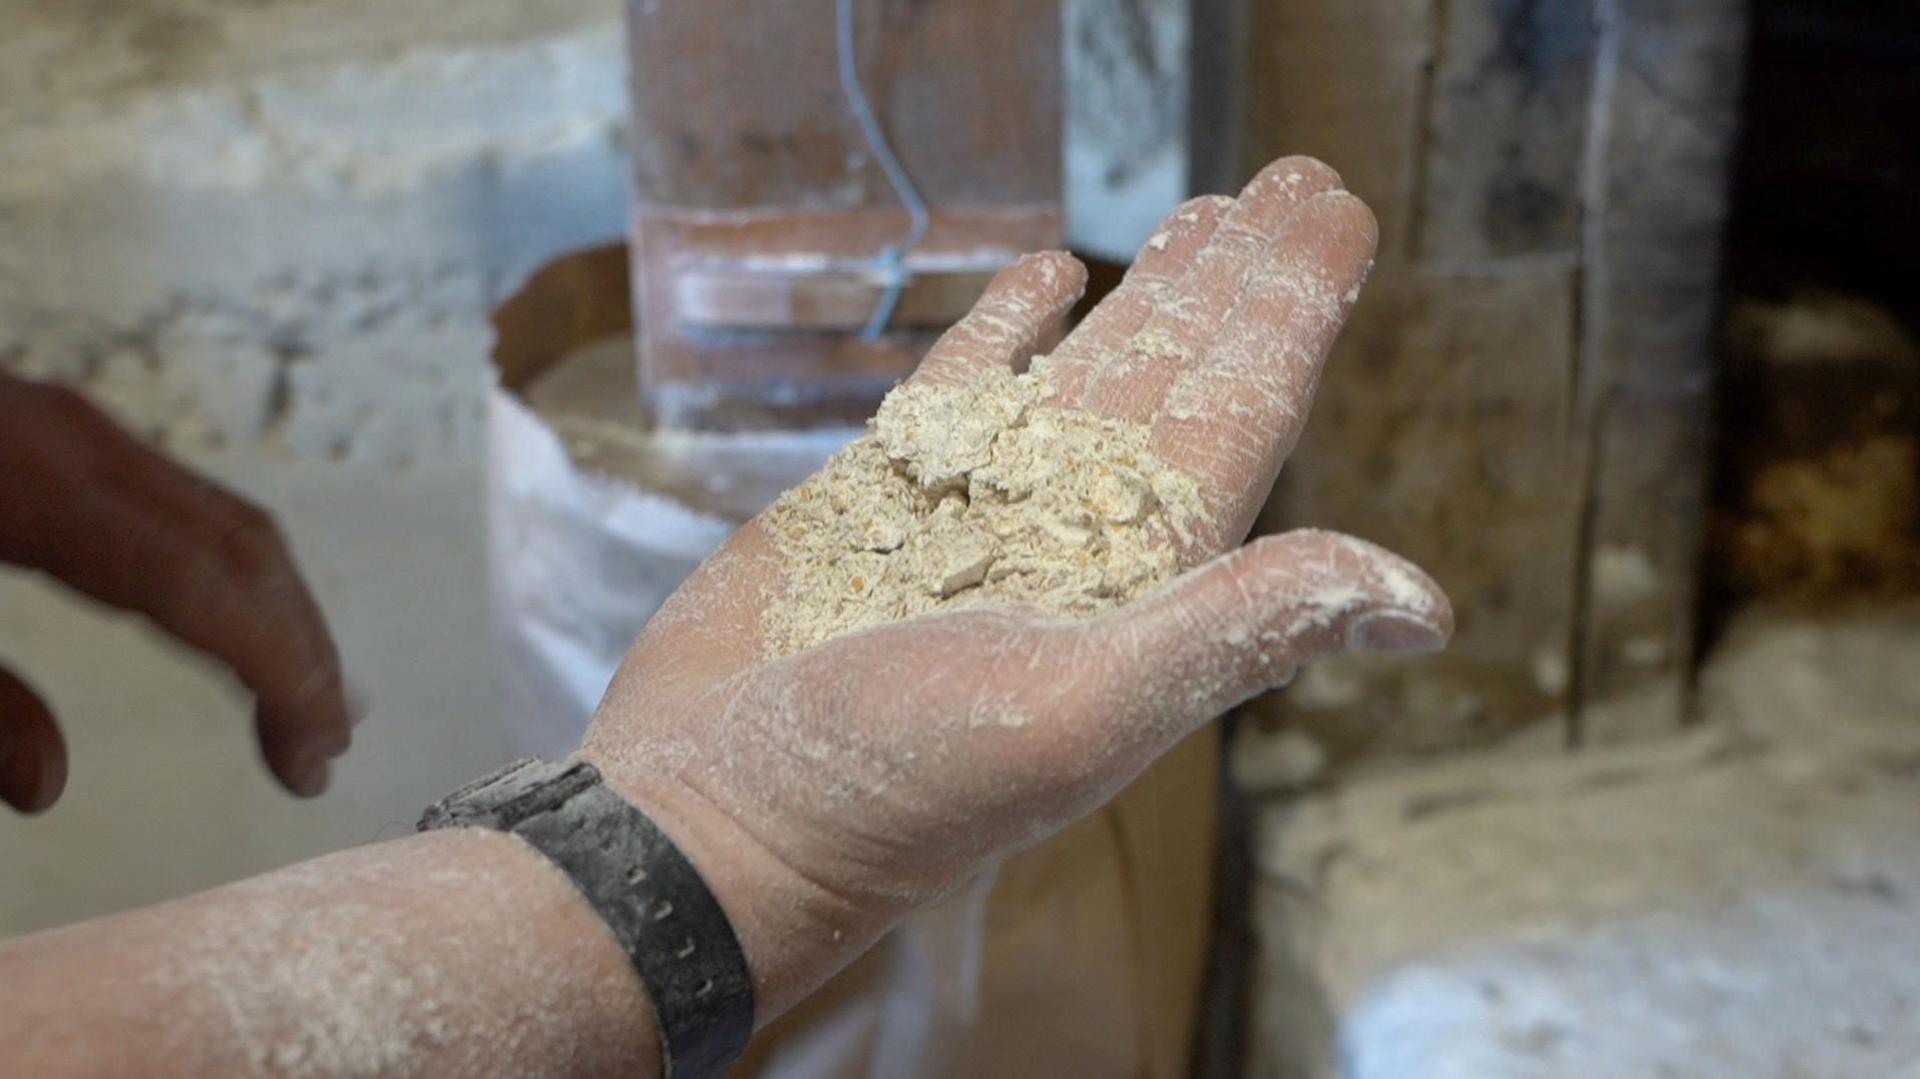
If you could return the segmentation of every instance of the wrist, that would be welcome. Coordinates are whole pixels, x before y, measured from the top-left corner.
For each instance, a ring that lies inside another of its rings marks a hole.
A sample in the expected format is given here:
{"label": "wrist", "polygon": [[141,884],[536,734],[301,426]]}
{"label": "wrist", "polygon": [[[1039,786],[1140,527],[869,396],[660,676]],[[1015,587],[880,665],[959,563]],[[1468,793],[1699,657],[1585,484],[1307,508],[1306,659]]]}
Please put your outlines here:
{"label": "wrist", "polygon": [[675,780],[637,774],[586,749],[576,756],[600,768],[607,787],[647,814],[692,864],[725,913],[744,952],[756,992],[756,1029],[769,1024],[871,945],[886,928],[884,920],[788,865],[744,827],[697,791]]}

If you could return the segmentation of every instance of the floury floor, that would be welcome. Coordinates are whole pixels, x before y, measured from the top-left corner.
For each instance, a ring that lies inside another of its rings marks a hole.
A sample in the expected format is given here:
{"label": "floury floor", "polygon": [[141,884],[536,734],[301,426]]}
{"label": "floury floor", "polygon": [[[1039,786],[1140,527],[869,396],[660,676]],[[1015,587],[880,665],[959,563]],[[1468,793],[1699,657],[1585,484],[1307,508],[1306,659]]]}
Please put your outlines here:
{"label": "floury floor", "polygon": [[1464,761],[1373,776],[1269,810],[1263,824],[1259,918],[1265,942],[1256,1075],[1292,1076],[1335,1068],[1354,1079],[1622,1076],[1881,1077],[1920,1074],[1920,671],[1920,606],[1823,615],[1754,611],[1737,621],[1703,671],[1701,723],[1681,739],[1572,756],[1524,745]]}

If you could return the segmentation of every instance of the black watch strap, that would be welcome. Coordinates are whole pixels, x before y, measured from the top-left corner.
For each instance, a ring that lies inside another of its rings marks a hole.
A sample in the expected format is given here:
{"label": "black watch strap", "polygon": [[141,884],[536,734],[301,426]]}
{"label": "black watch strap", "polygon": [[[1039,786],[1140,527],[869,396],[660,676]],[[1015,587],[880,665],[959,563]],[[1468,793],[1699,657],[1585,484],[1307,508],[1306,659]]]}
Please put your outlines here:
{"label": "black watch strap", "polygon": [[453,827],[478,827],[512,832],[532,845],[564,871],[613,932],[649,992],[662,1038],[664,1074],[675,1079],[699,1079],[721,1075],[746,1046],[754,1021],[753,989],[744,954],[727,917],[690,862],[645,814],[605,787],[596,768],[584,762],[552,764],[528,758],[460,789],[427,810],[418,825],[421,831]]}

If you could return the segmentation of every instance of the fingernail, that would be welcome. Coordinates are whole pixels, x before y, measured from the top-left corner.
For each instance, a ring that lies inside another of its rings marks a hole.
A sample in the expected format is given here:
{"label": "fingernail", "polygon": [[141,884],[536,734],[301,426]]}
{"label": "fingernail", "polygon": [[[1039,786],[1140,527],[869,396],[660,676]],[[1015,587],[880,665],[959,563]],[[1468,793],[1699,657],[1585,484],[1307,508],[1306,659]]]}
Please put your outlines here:
{"label": "fingernail", "polygon": [[344,728],[317,745],[317,752],[328,758],[340,758],[351,748],[354,732],[366,718],[368,706],[364,692],[350,682],[343,689]]}
{"label": "fingernail", "polygon": [[4,745],[0,745],[0,801],[22,814],[34,813],[35,792],[23,789],[28,785],[19,781],[24,769],[10,759]]}
{"label": "fingernail", "polygon": [[8,782],[15,767],[12,758],[14,739],[5,725],[0,725],[0,800],[17,809],[21,808],[10,795],[13,784]]}
{"label": "fingernail", "polygon": [[296,794],[304,798],[314,798],[325,792],[330,782],[331,768],[328,756],[322,751],[309,750],[297,759],[290,773],[291,787]]}
{"label": "fingernail", "polygon": [[32,797],[29,813],[40,813],[50,808],[61,798],[68,779],[66,754],[62,752],[42,752],[40,756],[40,769],[39,784]]}
{"label": "fingernail", "polygon": [[349,725],[332,736],[314,745],[313,752],[326,759],[338,758],[346,753],[351,746],[353,738],[353,727]]}
{"label": "fingernail", "polygon": [[35,753],[30,746],[25,747],[33,759],[22,760],[9,757],[14,747],[0,746],[0,769],[4,769],[5,782],[0,782],[0,800],[24,815],[35,815],[51,808],[64,787],[64,762],[60,755],[51,753]]}
{"label": "fingernail", "polygon": [[37,770],[34,762],[16,759],[17,750],[31,747],[27,740],[14,738],[4,726],[0,726],[0,800],[21,814],[31,814],[37,811],[38,791],[32,788],[34,783],[42,780],[28,777]]}
{"label": "fingernail", "polygon": [[345,688],[345,700],[348,720],[350,728],[357,728],[368,716],[370,709],[369,695],[364,687],[348,679]]}
{"label": "fingernail", "polygon": [[1348,646],[1357,651],[1385,654],[1425,653],[1439,650],[1447,643],[1447,636],[1439,626],[1410,612],[1385,608],[1362,615],[1348,628]]}

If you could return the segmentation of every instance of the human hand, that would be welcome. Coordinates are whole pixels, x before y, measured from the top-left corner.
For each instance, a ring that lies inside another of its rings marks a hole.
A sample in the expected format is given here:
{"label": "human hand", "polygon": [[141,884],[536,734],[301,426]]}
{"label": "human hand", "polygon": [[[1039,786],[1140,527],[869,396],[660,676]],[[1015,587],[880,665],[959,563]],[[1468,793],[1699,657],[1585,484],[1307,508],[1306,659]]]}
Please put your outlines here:
{"label": "human hand", "polygon": [[[311,798],[325,789],[331,759],[346,751],[351,735],[340,665],[333,641],[272,519],[257,507],[193,475],[133,438],[76,392],[0,374],[0,561],[44,571],[80,593],[113,607],[144,614],[166,632],[228,665],[257,695],[256,731],[267,766],[290,791]],[[0,667],[0,799],[24,813],[49,808],[64,790],[68,755],[60,732],[46,704],[19,678]]]}
{"label": "human hand", "polygon": [[[1302,664],[1343,651],[1423,651],[1441,648],[1452,629],[1448,601],[1419,570],[1362,540],[1307,530],[1241,544],[1300,431],[1325,357],[1370,267],[1378,230],[1371,214],[1324,164],[1292,158],[1269,167],[1236,200],[1204,197],[1176,210],[1115,292],[1055,352],[1049,364],[1058,395],[1044,407],[1080,409],[1150,427],[1153,452],[1196,482],[1203,512],[1178,549],[1187,573],[1157,593],[1095,617],[1073,621],[1021,609],[974,607],[853,633],[782,658],[769,658],[762,616],[790,582],[764,517],[744,528],[681,587],[633,647],[590,728],[583,753],[682,844],[731,914],[756,973],[764,1022],[861,951],[906,912],[951,890],[996,859],[1038,842],[1111,797],[1184,735],[1258,693],[1286,683]],[[1085,270],[1068,255],[1026,258],[998,277],[972,314],[937,343],[913,378],[958,385],[991,368],[1023,364],[1082,291]],[[1020,724],[975,723],[979,715],[1029,716]]]}

